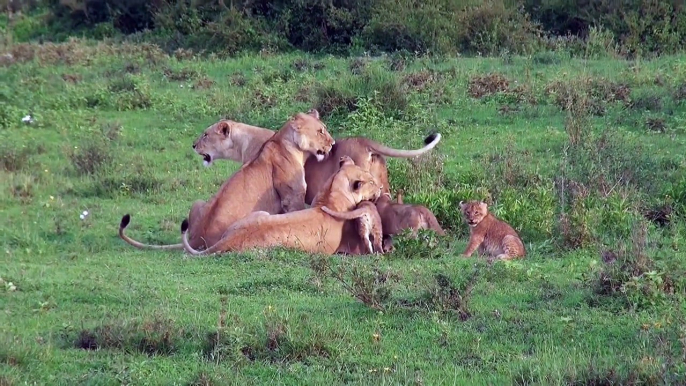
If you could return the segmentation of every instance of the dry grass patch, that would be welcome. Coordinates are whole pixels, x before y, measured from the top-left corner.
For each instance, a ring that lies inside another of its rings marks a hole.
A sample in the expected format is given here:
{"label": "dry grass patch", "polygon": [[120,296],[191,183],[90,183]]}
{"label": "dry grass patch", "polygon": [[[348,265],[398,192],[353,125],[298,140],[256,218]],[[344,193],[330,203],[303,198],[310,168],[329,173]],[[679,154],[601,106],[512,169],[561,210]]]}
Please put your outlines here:
{"label": "dry grass patch", "polygon": [[508,79],[503,75],[498,73],[491,73],[491,74],[480,76],[474,76],[469,80],[468,93],[471,97],[480,99],[481,98],[501,92],[504,92],[508,91],[510,83]]}

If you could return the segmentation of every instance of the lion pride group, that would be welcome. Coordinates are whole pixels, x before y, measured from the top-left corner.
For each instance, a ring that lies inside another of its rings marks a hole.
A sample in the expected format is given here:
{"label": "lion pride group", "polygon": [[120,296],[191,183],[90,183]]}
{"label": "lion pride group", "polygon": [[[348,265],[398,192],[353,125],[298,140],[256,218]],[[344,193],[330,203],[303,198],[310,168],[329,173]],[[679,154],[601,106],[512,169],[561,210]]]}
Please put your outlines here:
{"label": "lion pride group", "polygon": [[[363,137],[332,138],[315,108],[305,113],[296,113],[277,131],[228,120],[221,120],[207,128],[193,144],[194,151],[203,158],[204,166],[209,166],[216,160],[225,159],[242,163],[242,167],[231,176],[208,201],[199,200],[193,203],[188,216],[181,224],[182,243],[167,245],[150,245],[134,240],[124,233],[130,221],[130,214],[123,215],[119,230],[120,237],[134,247],[152,249],[183,249],[191,255],[207,255],[261,248],[285,247],[312,253],[331,254],[338,253],[359,255],[392,251],[392,236],[409,229],[414,236],[421,228],[430,229],[441,235],[445,234],[432,212],[424,206],[403,203],[401,192],[397,192],[396,200],[392,200],[385,157],[416,157],[433,149],[441,139],[440,133],[432,134],[424,140],[425,146],[416,150],[393,149]],[[490,260],[519,258],[525,255],[524,245],[514,229],[488,212],[487,204],[480,201],[459,202],[459,209],[470,229],[469,242],[462,256],[471,256],[476,249]]]}

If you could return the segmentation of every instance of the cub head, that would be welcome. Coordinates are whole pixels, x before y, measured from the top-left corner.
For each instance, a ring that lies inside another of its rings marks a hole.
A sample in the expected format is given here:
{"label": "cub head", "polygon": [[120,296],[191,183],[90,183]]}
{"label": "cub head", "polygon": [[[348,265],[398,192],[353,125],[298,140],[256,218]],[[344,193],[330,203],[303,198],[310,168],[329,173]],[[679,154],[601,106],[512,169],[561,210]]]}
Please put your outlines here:
{"label": "cub head", "polygon": [[193,144],[193,148],[197,154],[203,157],[203,165],[210,166],[214,160],[219,158],[226,159],[230,159],[241,163],[240,155],[235,151],[233,142],[231,138],[231,130],[232,126],[235,122],[227,120],[220,120],[220,121],[208,127],[204,131],[196,140]]}
{"label": "cub head", "polygon": [[387,192],[383,192],[378,198],[376,201],[377,204],[388,204],[392,203],[392,199],[391,194]]}
{"label": "cub head", "polygon": [[345,155],[339,158],[339,169],[345,166],[354,165],[356,165],[355,164],[351,157]]}
{"label": "cub head", "polygon": [[469,201],[465,203],[462,201],[460,201],[459,205],[466,223],[471,227],[475,227],[485,218],[488,213],[488,208],[487,204],[481,201]]}
{"label": "cub head", "polygon": [[326,125],[319,120],[319,114],[316,109],[312,109],[306,113],[299,113],[292,117],[287,124],[291,131],[290,137],[293,143],[302,151],[314,155],[318,161],[324,160],[330,153],[335,141],[327,130]]}

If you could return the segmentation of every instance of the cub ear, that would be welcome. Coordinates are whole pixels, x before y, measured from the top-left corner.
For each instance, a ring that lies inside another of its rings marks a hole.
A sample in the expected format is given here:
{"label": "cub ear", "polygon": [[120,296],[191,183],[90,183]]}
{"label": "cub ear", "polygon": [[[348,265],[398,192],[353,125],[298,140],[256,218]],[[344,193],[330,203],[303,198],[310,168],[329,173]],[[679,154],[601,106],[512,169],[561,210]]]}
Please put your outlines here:
{"label": "cub ear", "polygon": [[217,124],[216,128],[216,132],[220,134],[225,136],[229,136],[231,129],[229,122],[225,121],[221,121]]}
{"label": "cub ear", "polygon": [[461,200],[459,203],[459,207],[462,209],[464,209],[466,205],[464,202],[464,201]]}
{"label": "cub ear", "polygon": [[320,114],[317,109],[313,108],[306,113],[309,115],[317,119],[318,121],[320,118]]}
{"label": "cub ear", "polygon": [[339,158],[339,168],[340,168],[346,165],[354,165],[354,161],[348,156],[343,156]]}
{"label": "cub ear", "polygon": [[362,184],[362,181],[358,180],[354,181],[352,186],[353,190],[353,191],[357,191],[361,188]]}
{"label": "cub ear", "polygon": [[483,211],[487,211],[488,210],[488,206],[485,202],[481,201],[480,204],[480,206]]}

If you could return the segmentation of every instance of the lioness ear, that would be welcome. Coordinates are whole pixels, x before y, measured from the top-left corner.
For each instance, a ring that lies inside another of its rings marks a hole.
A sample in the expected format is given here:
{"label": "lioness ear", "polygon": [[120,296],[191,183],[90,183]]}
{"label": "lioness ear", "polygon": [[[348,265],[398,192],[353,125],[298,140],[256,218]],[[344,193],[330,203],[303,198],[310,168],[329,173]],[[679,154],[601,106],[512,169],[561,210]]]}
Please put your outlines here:
{"label": "lioness ear", "polygon": [[229,123],[226,121],[222,121],[217,124],[216,128],[216,132],[220,134],[225,136],[229,136],[231,128]]}
{"label": "lioness ear", "polygon": [[353,191],[357,191],[361,188],[362,182],[363,181],[357,180],[355,182],[354,180],[352,187],[353,187]]}
{"label": "lioness ear", "polygon": [[320,119],[320,115],[317,109],[313,108],[306,113],[309,115],[317,119],[318,120]]}

